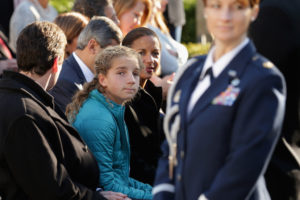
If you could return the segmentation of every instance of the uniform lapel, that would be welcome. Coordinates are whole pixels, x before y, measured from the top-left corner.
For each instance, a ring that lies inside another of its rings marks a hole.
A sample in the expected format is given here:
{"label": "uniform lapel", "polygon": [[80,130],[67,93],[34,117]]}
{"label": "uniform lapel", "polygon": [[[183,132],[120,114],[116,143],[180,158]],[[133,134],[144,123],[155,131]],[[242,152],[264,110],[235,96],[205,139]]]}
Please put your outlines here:
{"label": "uniform lapel", "polygon": [[229,86],[231,78],[228,72],[231,70],[236,72],[237,73],[237,77],[240,78],[246,66],[249,61],[253,56],[255,52],[255,48],[251,41],[250,41],[226,67],[223,71],[209,87],[199,99],[195,105],[194,109],[192,110],[191,115],[188,120],[192,121],[199,113],[199,112],[208,107],[212,103],[213,99],[217,96]]}
{"label": "uniform lapel", "polygon": [[182,125],[187,124],[183,122],[185,122],[187,118],[187,108],[191,95],[199,80],[200,75],[204,65],[204,60],[201,59],[201,60],[193,64],[189,73],[184,77],[183,78],[183,82],[182,86],[180,86],[182,92],[179,106],[180,107],[179,111],[182,118],[181,123],[182,121]]}

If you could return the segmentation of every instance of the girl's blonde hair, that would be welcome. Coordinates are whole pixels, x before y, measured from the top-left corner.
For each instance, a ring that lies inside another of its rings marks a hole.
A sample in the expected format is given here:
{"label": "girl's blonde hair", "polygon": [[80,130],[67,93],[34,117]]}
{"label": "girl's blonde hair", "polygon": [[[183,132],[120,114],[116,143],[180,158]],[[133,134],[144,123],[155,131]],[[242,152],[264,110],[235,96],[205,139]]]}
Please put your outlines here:
{"label": "girl's blonde hair", "polygon": [[135,6],[137,2],[141,1],[145,5],[145,9],[141,20],[141,26],[145,26],[148,22],[150,18],[151,14],[152,7],[152,3],[151,0],[114,0],[113,3],[116,13],[119,19],[124,13]]}
{"label": "girl's blonde hair", "polygon": [[90,92],[95,89],[96,89],[103,94],[105,94],[105,88],[103,88],[99,82],[98,77],[99,74],[102,74],[106,76],[109,70],[111,69],[112,61],[117,58],[125,56],[128,57],[133,57],[137,59],[140,70],[144,67],[142,60],[140,56],[137,52],[130,48],[122,46],[114,46],[112,47],[107,47],[96,56],[95,63],[94,68],[95,66],[95,73],[96,73],[94,78],[91,82],[87,83],[84,84],[83,89],[79,91],[73,96],[72,101],[71,103],[67,105],[66,110],[66,115],[70,121],[71,122],[73,122],[79,110],[84,102],[88,97]]}

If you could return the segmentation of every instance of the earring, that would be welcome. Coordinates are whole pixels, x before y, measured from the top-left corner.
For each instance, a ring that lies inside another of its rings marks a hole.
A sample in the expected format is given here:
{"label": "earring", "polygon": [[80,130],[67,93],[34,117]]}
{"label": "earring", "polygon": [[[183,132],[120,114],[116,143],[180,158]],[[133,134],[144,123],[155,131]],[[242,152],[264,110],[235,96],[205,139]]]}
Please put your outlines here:
{"label": "earring", "polygon": [[256,18],[255,17],[251,17],[251,20],[252,22],[255,21]]}

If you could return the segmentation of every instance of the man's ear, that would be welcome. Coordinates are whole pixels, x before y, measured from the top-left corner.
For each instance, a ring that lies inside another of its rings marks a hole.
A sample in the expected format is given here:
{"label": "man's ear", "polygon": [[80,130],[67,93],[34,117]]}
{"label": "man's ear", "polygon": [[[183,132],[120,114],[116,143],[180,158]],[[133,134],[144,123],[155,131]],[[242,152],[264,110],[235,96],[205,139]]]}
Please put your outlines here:
{"label": "man's ear", "polygon": [[58,70],[58,58],[57,56],[54,60],[54,62],[52,68],[52,73],[55,74]]}
{"label": "man's ear", "polygon": [[87,45],[90,52],[94,54],[96,54],[97,50],[96,49],[98,45],[100,49],[101,48],[97,41],[95,39],[91,39],[90,41],[89,39],[88,45]]}

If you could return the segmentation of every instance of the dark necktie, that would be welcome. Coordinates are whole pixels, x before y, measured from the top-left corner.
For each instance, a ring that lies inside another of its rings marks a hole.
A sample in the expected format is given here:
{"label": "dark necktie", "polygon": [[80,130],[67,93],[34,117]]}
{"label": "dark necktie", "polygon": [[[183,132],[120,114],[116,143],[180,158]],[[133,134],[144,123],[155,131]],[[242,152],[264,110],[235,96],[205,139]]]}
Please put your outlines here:
{"label": "dark necktie", "polygon": [[214,80],[215,79],[213,74],[212,67],[209,67],[206,71],[204,75],[203,76],[202,81],[205,77],[209,76],[210,78],[210,82],[211,84]]}

